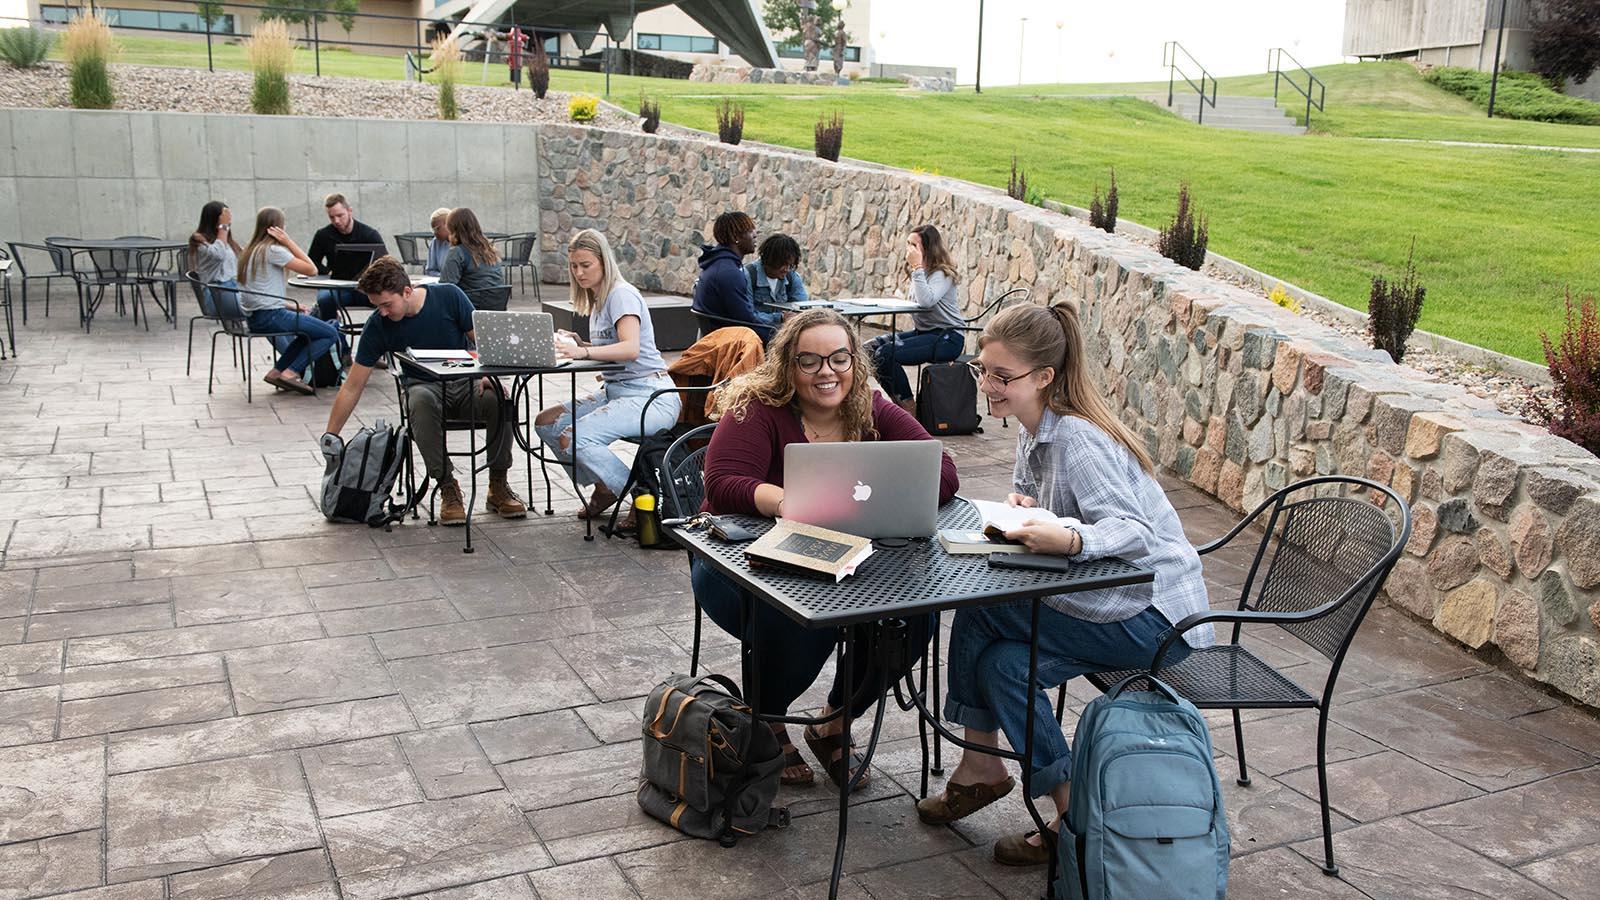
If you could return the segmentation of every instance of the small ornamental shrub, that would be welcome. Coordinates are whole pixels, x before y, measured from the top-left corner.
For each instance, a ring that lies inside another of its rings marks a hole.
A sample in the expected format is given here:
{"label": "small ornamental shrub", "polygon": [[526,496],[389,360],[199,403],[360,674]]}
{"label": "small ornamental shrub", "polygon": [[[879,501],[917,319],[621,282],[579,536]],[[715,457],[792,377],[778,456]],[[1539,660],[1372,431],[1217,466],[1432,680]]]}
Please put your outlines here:
{"label": "small ornamental shrub", "polygon": [[15,68],[31,68],[37,66],[46,58],[54,40],[53,34],[30,27],[0,29],[0,58]]}
{"label": "small ornamental shrub", "polygon": [[[1600,103],[1566,95],[1554,89],[1541,77],[1534,73],[1502,70],[1495,88],[1495,115],[1502,118],[1540,121],[1580,125],[1600,125]],[[1462,67],[1435,67],[1423,74],[1424,80],[1467,99],[1481,108],[1487,108],[1493,74]]]}
{"label": "small ornamental shrub", "polygon": [[1180,188],[1177,211],[1169,226],[1161,230],[1158,241],[1159,252],[1164,256],[1197,272],[1204,266],[1208,241],[1208,220],[1196,212],[1192,207],[1188,184],[1184,183]]}
{"label": "small ornamental shrub", "polygon": [[1014,153],[1011,165],[1011,170],[1006,193],[1013,199],[1029,203],[1027,179],[1025,171],[1019,170],[1017,158]]}
{"label": "small ornamental shrub", "polygon": [[82,109],[108,109],[113,107],[115,99],[109,73],[109,64],[116,52],[116,45],[107,21],[99,12],[79,17],[68,23],[63,40],[63,51],[68,63],[71,102],[74,107]]}
{"label": "small ornamental shrub", "polygon": [[640,98],[639,113],[642,118],[641,127],[644,132],[652,134],[656,133],[659,127],[661,114],[659,101],[647,98]]}
{"label": "small ornamental shrub", "polygon": [[1299,314],[1302,310],[1302,305],[1300,301],[1288,293],[1282,284],[1276,284],[1267,297],[1278,306],[1288,310],[1293,313]]}
{"label": "small ornamental shrub", "polygon": [[1414,261],[1415,240],[1413,240],[1404,273],[1399,282],[1388,282],[1382,276],[1373,277],[1369,302],[1369,323],[1375,348],[1385,350],[1396,363],[1402,362],[1406,349],[1406,344],[1414,330],[1425,298],[1425,288],[1418,282]]}
{"label": "small ornamental shrub", "polygon": [[1113,168],[1110,177],[1110,187],[1103,202],[1097,184],[1090,209],[1090,224],[1109,233],[1114,233],[1117,221],[1118,199],[1118,190]]}
{"label": "small ornamental shrub", "polygon": [[530,86],[536,98],[540,100],[544,99],[549,87],[550,74],[549,69],[549,59],[543,43],[536,38],[534,42],[534,52],[529,59],[528,68]]}
{"label": "small ornamental shrub", "polygon": [[1555,394],[1553,400],[1542,405],[1537,411],[1552,434],[1572,441],[1600,456],[1600,321],[1594,296],[1583,297],[1576,321],[1574,317],[1573,299],[1569,289],[1566,298],[1565,328],[1558,345],[1553,346],[1547,333],[1541,332],[1541,339]]}
{"label": "small ornamental shrub", "polygon": [[717,108],[718,132],[720,141],[731,145],[738,145],[742,139],[744,123],[744,109],[742,104],[736,104],[729,98],[725,98]]}
{"label": "small ornamental shrub", "polygon": [[433,63],[434,77],[439,86],[438,97],[439,118],[446,120],[455,120],[459,118],[459,110],[456,93],[456,84],[459,79],[462,55],[459,45],[452,36],[434,40],[430,58]]}
{"label": "small ornamental shrub", "polygon": [[596,119],[599,107],[599,98],[591,95],[574,95],[569,99],[568,112],[572,121],[586,124]]}
{"label": "small ornamental shrub", "polygon": [[285,115],[291,112],[291,100],[287,74],[292,64],[294,41],[289,34],[287,22],[278,19],[259,21],[246,47],[247,57],[254,73],[251,100],[252,111],[264,115]]}
{"label": "small ornamental shrub", "polygon": [[842,145],[843,127],[842,115],[836,112],[829,118],[820,119],[815,126],[815,152],[818,157],[835,162],[839,159]]}

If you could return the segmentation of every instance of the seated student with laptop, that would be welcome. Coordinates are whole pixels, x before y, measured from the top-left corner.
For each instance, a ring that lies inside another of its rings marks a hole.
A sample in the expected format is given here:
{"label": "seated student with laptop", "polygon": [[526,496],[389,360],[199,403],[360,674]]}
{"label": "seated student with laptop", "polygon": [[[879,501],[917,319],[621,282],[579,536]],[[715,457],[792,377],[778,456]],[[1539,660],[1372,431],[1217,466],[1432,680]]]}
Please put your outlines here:
{"label": "seated student with laptop", "polygon": [[[363,328],[352,365],[330,411],[326,432],[338,435],[352,414],[377,362],[389,353],[408,350],[466,350],[475,338],[472,306],[457,286],[440,284],[414,288],[402,263],[386,255],[373,262],[359,279],[359,287],[376,308]],[[466,510],[450,459],[444,455],[443,432],[445,419],[474,417],[486,427],[490,475],[487,508],[506,519],[525,518],[526,506],[508,485],[513,436],[511,424],[501,421],[507,407],[489,379],[476,381],[456,380],[445,383],[411,382],[407,389],[410,430],[430,476],[439,485],[441,524],[464,525]]]}
{"label": "seated student with laptop", "polygon": [[[705,510],[716,514],[787,515],[790,511],[785,498],[785,448],[799,444],[854,441],[932,441],[918,421],[869,388],[870,367],[855,330],[835,311],[816,308],[794,315],[778,330],[761,365],[731,382],[717,396],[720,417],[704,459]],[[764,603],[754,602],[754,637],[760,672],[760,697],[751,698],[760,713],[783,714],[809,688],[835,650],[836,631],[806,629]],[[693,591],[700,606],[718,626],[737,635],[743,598],[738,586],[696,558],[691,568]],[[841,719],[805,732],[805,739],[836,785],[860,766],[860,758],[840,745]],[[785,749],[784,784],[808,784],[815,777],[781,724],[773,727]],[[960,487],[955,465],[948,455],[940,452],[937,503],[949,502]],[[856,665],[854,685],[833,684],[825,714],[844,703],[846,689],[853,694],[877,675],[867,665]],[[919,656],[931,637],[928,617],[912,623],[912,658]],[[860,660],[866,653],[853,641],[848,651]],[[852,718],[866,712],[870,702],[849,711]]]}
{"label": "seated student with laptop", "polygon": [[[308,255],[316,267],[317,273],[341,280],[356,280],[373,260],[384,253],[386,248],[382,237],[376,229],[355,219],[351,207],[342,193],[333,193],[326,196],[324,202],[329,224],[315,233],[308,249]],[[316,317],[325,321],[337,320],[339,308],[351,306],[371,307],[368,298],[357,289],[343,288],[326,288],[318,291]]]}
{"label": "seated student with laptop", "polygon": [[[957,611],[949,644],[945,720],[964,725],[967,742],[997,748],[1000,731],[1019,752],[1026,744],[1026,711],[1034,705],[1032,790],[1053,800],[1059,817],[1068,807],[1072,753],[1053,715],[1047,689],[1089,672],[1147,668],[1172,625],[1209,607],[1201,564],[1158,480],[1146,445],[1105,404],[1088,372],[1079,317],[1070,303],[1013,306],[990,321],[979,340],[979,388],[989,400],[991,415],[1014,416],[1019,424],[1011,506],[1042,508],[1080,521],[1070,526],[1033,519],[1005,533],[1035,553],[1065,557],[1073,563],[1116,555],[1154,570],[1154,582],[1046,597],[1038,623],[1038,683],[1028,684],[1032,604],[1025,601]],[[1011,792],[1015,782],[1000,757],[968,749],[949,778],[944,793],[917,803],[922,822],[942,825],[965,817]],[[1049,853],[1037,832],[1003,837],[992,848],[996,862],[1016,866],[1046,864]],[[1210,624],[1188,630],[1166,655],[1163,666],[1180,663],[1192,649],[1213,642]]]}

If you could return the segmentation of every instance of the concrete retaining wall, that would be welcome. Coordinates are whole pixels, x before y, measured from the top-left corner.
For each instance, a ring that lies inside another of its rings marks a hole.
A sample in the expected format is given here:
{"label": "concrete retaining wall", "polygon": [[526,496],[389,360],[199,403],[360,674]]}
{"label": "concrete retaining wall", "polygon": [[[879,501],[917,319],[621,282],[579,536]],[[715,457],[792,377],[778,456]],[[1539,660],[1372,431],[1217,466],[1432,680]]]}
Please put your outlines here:
{"label": "concrete retaining wall", "polygon": [[440,206],[471,206],[488,231],[526,231],[535,228],[538,172],[528,125],[98,111],[0,109],[0,239],[35,242],[52,235],[105,238],[134,233],[185,239],[197,223],[202,204],[220,198],[233,209],[238,241],[247,242],[258,206],[275,205],[285,209],[290,233],[306,247],[314,230],[327,224],[321,198],[335,190],[348,196],[359,219],[377,228],[388,239],[394,233],[427,229],[428,214]]}
{"label": "concrete retaining wall", "polygon": [[631,280],[648,288],[686,293],[697,275],[697,247],[718,212],[743,208],[769,231],[793,233],[803,247],[807,282],[824,295],[877,294],[906,286],[898,270],[905,230],[926,221],[942,229],[962,271],[962,296],[969,312],[1010,286],[1029,286],[1037,303],[1068,297],[1080,302],[1105,391],[1169,470],[1241,512],[1287,482],[1323,472],[1361,475],[1389,484],[1412,504],[1416,532],[1389,582],[1389,599],[1473,648],[1498,648],[1508,663],[1590,705],[1600,703],[1600,460],[1572,444],[1496,411],[1490,402],[1388,361],[1388,357],[1232,285],[1183,269],[1139,244],[975,185],[761,148],[559,126],[540,127],[539,168],[547,177],[539,211],[546,273],[563,272],[560,239],[581,226],[606,230]]}

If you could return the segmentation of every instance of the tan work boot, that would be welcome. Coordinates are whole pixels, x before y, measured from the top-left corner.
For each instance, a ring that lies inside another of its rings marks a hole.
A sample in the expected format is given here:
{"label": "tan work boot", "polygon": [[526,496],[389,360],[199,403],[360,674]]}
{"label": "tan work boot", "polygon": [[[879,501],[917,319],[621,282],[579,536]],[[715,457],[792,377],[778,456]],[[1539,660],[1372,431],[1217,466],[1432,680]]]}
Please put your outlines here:
{"label": "tan work boot", "polygon": [[486,503],[488,510],[497,514],[503,519],[519,519],[527,517],[527,510],[524,501],[515,494],[509,486],[506,471],[491,471],[490,484]]}
{"label": "tan work boot", "polygon": [[440,507],[438,521],[442,524],[448,526],[460,526],[465,524],[467,520],[467,513],[458,482],[452,479],[448,481],[440,481],[438,490]]}

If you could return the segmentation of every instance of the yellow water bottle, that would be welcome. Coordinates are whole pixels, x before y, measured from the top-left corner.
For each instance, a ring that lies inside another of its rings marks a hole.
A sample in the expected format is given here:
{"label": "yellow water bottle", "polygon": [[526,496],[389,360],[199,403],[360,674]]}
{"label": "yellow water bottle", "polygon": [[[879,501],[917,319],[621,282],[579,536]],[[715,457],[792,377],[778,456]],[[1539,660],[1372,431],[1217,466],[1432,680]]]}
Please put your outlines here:
{"label": "yellow water bottle", "polygon": [[646,548],[657,546],[661,540],[661,533],[658,512],[656,508],[656,497],[647,491],[636,496],[633,502],[636,533],[639,545]]}

